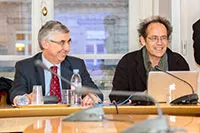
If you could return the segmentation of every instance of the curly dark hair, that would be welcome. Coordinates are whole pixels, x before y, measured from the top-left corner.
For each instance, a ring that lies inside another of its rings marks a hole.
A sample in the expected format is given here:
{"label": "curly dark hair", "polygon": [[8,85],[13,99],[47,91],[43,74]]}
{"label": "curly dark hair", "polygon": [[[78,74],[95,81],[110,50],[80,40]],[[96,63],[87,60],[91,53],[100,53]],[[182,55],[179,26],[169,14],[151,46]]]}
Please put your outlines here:
{"label": "curly dark hair", "polygon": [[167,31],[167,35],[168,39],[170,39],[172,31],[172,26],[170,22],[170,21],[163,17],[159,16],[152,16],[152,17],[144,19],[139,25],[138,31],[139,37],[142,36],[145,38],[147,37],[147,33],[146,32],[149,25],[149,24],[154,23],[160,23],[164,25],[166,27]]}

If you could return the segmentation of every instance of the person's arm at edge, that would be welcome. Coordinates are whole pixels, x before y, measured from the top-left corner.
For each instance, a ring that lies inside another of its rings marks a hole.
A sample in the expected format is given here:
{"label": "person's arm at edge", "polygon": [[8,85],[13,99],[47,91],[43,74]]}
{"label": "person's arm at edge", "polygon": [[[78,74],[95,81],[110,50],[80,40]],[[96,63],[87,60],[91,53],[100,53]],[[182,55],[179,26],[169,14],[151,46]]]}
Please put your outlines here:
{"label": "person's arm at edge", "polygon": [[195,22],[192,26],[193,32],[193,38],[192,36],[193,42],[194,56],[196,63],[200,65],[200,27],[199,29],[200,25],[200,18],[199,20]]}
{"label": "person's arm at edge", "polygon": [[11,89],[9,90],[10,98],[11,103],[16,104],[16,100],[18,96],[21,96],[27,93],[26,90],[26,82],[23,72],[20,62],[17,62],[15,66],[16,70],[13,83]]}

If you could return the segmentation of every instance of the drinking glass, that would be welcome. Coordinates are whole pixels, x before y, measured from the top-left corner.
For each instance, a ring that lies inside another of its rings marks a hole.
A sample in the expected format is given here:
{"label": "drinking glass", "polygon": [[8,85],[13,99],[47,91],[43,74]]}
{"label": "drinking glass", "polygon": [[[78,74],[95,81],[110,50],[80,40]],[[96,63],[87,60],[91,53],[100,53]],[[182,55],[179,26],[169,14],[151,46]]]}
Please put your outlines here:
{"label": "drinking glass", "polygon": [[63,89],[62,92],[62,102],[63,104],[67,104],[70,105],[71,101],[71,91],[68,89]]}
{"label": "drinking glass", "polygon": [[32,95],[32,99],[31,103],[37,105],[44,104],[43,96],[42,91],[42,86],[40,85],[34,85],[33,88]]}

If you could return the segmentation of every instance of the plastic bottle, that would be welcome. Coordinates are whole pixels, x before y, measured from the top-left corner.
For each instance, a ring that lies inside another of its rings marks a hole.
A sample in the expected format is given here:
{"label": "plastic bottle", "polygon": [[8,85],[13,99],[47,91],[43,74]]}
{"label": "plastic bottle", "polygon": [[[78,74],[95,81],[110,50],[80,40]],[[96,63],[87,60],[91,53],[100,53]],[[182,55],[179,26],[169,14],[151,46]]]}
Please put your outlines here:
{"label": "plastic bottle", "polygon": [[79,74],[79,69],[73,69],[73,73],[75,74],[72,75],[71,82],[71,106],[80,106],[82,102],[81,94],[77,94],[75,90],[81,88],[82,86],[82,82],[81,78]]}
{"label": "plastic bottle", "polygon": [[17,104],[17,105],[22,106],[29,105],[29,101],[30,102],[27,96],[25,95],[21,95],[23,96],[17,96],[17,102],[16,100]]}

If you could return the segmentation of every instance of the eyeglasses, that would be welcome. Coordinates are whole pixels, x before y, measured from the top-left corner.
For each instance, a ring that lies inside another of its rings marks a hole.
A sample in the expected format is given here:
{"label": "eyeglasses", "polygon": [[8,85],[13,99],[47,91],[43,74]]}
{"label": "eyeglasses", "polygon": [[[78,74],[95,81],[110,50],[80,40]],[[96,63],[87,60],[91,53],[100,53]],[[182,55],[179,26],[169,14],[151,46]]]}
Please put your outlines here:
{"label": "eyeglasses", "polygon": [[160,39],[162,43],[163,42],[167,42],[168,41],[168,37],[164,35],[162,36],[158,37],[160,36],[156,36],[146,37],[149,39],[154,43],[157,43]]}
{"label": "eyeglasses", "polygon": [[62,46],[63,46],[67,43],[69,46],[71,43],[71,39],[70,39],[66,42],[65,40],[57,41],[53,40],[49,40],[50,42],[58,44]]}

